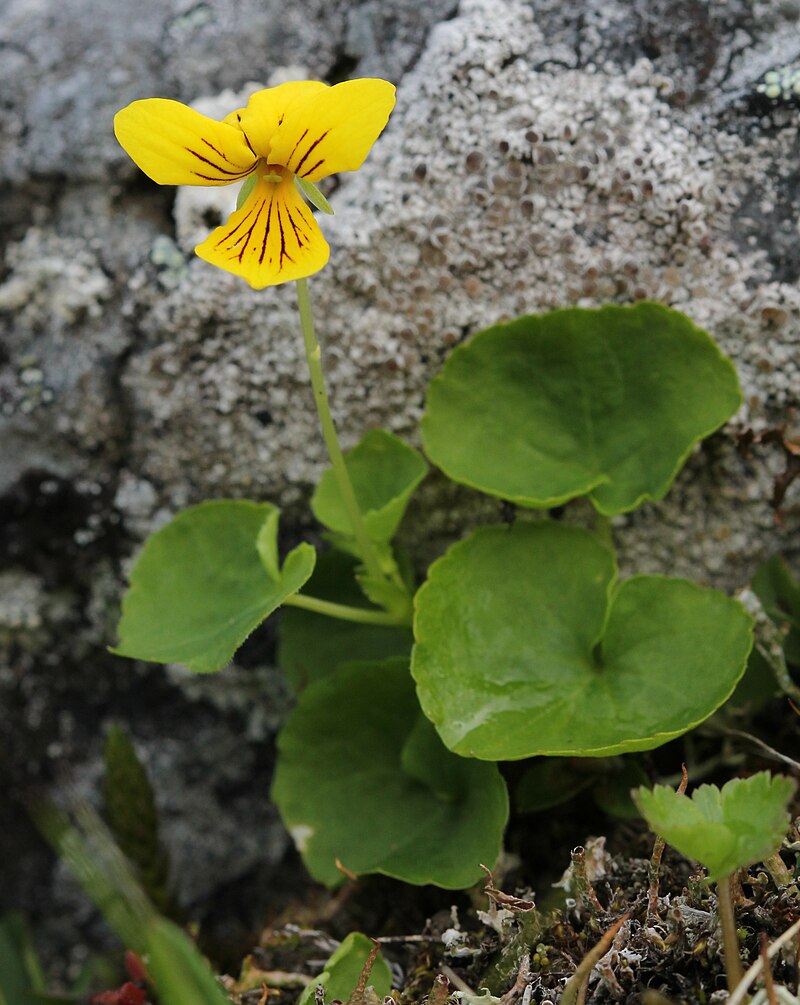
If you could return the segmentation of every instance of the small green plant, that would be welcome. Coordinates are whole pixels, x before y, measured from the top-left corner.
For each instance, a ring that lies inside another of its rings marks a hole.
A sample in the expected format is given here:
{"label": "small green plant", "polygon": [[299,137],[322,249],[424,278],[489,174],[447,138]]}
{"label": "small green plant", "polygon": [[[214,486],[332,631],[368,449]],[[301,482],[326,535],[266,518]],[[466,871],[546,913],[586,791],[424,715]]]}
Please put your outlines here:
{"label": "small green plant", "polygon": [[[302,198],[319,203],[312,183],[333,171],[357,169],[386,121],[394,98],[384,81],[353,81],[339,85],[293,84],[262,91],[221,124],[161,98],[136,103],[117,115],[117,136],[139,165],[160,184],[219,184],[247,178],[239,210],[197,249],[201,257],[245,278],[255,288],[296,279],[300,326],[322,433],[331,461],[310,501],[328,546],[320,555],[304,541],[282,558],[278,546],[278,509],[267,501],[223,500],[201,503],[177,515],[147,541],[133,569],[120,621],[117,654],[210,672],[223,669],[250,633],[279,608],[286,609],[279,660],[301,696],[281,736],[273,795],[313,876],[333,887],[347,872],[381,872],[413,883],[468,887],[498,855],[509,802],[497,762],[544,756],[605,757],[655,748],[704,721],[729,698],[744,671],[752,641],[752,618],[735,599],[683,579],[650,575],[619,577],[610,518],[664,497],[695,445],[727,421],[743,401],[734,368],[707,334],[678,312],[655,303],[555,311],[494,326],[456,349],[430,387],[420,430],[427,458],[450,479],[523,508],[514,523],[478,528],[432,564],[421,587],[394,536],[428,464],[413,447],[387,431],[369,430],[354,450],[342,454],[328,404],[306,278],[325,264],[328,249]],[[548,518],[546,510],[582,497],[596,513],[593,532]],[[619,791],[608,791],[608,804],[625,808]]]}
{"label": "small green plant", "polygon": [[9,912],[0,916],[0,1005],[24,1005],[32,995],[45,993],[46,989],[44,974],[33,944],[31,936],[24,918],[18,912]]}
{"label": "small green plant", "polygon": [[790,822],[787,806],[796,789],[794,780],[782,776],[772,777],[765,771],[744,779],[733,779],[720,788],[714,785],[700,785],[690,797],[661,784],[653,789],[639,788],[633,796],[643,816],[658,835],[685,855],[700,862],[708,869],[708,882],[716,882],[718,906],[725,948],[725,964],[729,990],[733,991],[743,977],[731,893],[731,879],[737,871],[767,858],[777,850],[787,833]]}
{"label": "small green plant", "polygon": [[229,1005],[229,1000],[204,958],[183,930],[156,910],[134,875],[128,862],[101,821],[89,807],[82,805],[75,808],[76,823],[53,806],[35,808],[34,816],[40,829],[126,948],[135,952],[144,963],[143,972],[162,1005]]}
{"label": "small green plant", "polygon": [[[366,1005],[370,1001],[377,1005],[392,989],[392,974],[377,945],[361,933],[353,932],[348,935],[328,960],[321,974],[307,986],[298,999],[298,1005],[312,1005],[317,987],[325,988],[325,1000],[330,1001],[336,1000],[353,1005]],[[372,995],[366,996],[368,987],[372,989]]]}
{"label": "small green plant", "polygon": [[115,725],[109,729],[105,744],[104,811],[110,829],[119,847],[134,868],[145,892],[159,911],[173,918],[179,913],[169,890],[169,862],[168,855],[160,840],[154,792],[145,768],[139,759],[128,734],[121,726]]}

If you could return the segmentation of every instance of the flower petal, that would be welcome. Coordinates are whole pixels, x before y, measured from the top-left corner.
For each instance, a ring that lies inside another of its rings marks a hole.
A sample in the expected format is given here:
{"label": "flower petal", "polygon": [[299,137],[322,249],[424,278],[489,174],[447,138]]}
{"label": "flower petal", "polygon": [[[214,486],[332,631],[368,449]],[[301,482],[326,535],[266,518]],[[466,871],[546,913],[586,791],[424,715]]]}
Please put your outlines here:
{"label": "flower petal", "polygon": [[271,141],[270,162],[284,166],[307,181],[316,181],[336,172],[357,170],[365,159],[371,147],[384,128],[395,102],[395,88],[390,82],[374,78],[362,78],[337,84],[332,87],[298,94],[287,107],[282,121],[276,129]]}
{"label": "flower petal", "polygon": [[240,129],[235,126],[209,118],[181,103],[170,99],[152,98],[135,101],[116,114],[114,121],[115,135],[122,146],[144,173],[159,184],[174,185],[221,185],[239,181],[252,171],[258,159]]}
{"label": "flower petal", "polygon": [[226,117],[225,121],[238,126],[244,133],[253,150],[266,160],[270,160],[270,148],[273,136],[283,119],[288,106],[294,101],[328,89],[328,85],[315,81],[289,82],[255,92],[249,99],[246,108],[237,111]]}
{"label": "flower petal", "polygon": [[210,263],[242,277],[255,289],[309,276],[323,268],[329,258],[329,247],[309,209],[297,191],[292,175],[288,174],[279,183],[267,181],[262,176],[243,206],[232,214],[225,225],[219,227],[195,249],[198,256]]}

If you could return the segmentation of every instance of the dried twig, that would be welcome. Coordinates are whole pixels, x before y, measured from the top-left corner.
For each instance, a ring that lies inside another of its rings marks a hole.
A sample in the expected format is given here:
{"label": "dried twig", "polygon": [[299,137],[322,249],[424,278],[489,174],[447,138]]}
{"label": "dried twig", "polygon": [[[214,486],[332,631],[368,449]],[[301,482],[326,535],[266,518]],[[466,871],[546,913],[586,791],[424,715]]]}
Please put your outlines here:
{"label": "dried twig", "polygon": [[453,985],[460,991],[474,997],[478,997],[476,993],[453,969],[447,965],[440,965],[440,971],[449,981]]}
{"label": "dried twig", "polygon": [[598,899],[587,874],[586,859],[586,852],[584,846],[577,846],[571,852],[572,874],[576,896],[592,915],[607,913],[605,909]]}
{"label": "dried twig", "polygon": [[518,911],[531,911],[535,909],[535,903],[530,900],[515,897],[495,888],[493,880],[493,872],[481,863],[480,867],[486,874],[487,878],[484,893],[497,905],[513,912]]}
{"label": "dried twig", "polygon": [[434,983],[428,999],[430,1005],[444,1005],[449,995],[449,982],[446,974],[437,974],[434,980]]}
{"label": "dried twig", "polygon": [[514,985],[501,997],[501,1005],[508,1005],[516,996],[524,991],[529,982],[531,977],[530,968],[530,951],[523,954],[516,979]]}
{"label": "dried twig", "polygon": [[739,946],[732,895],[732,886],[734,878],[734,873],[722,877],[716,884],[717,905],[723,939],[724,962],[728,988],[731,992],[742,980],[744,973],[739,952]]}
{"label": "dried twig", "polygon": [[[658,911],[660,865],[665,845],[665,841],[657,835],[649,867],[649,882],[647,919],[648,923],[659,920]],[[681,764],[681,780],[677,787],[678,794],[684,794],[688,784],[688,774],[686,764]]]}
{"label": "dried twig", "polygon": [[760,956],[762,963],[765,990],[769,1005],[778,1005],[770,960],[767,954],[768,950],[768,937],[766,932],[762,931],[760,937]]}
{"label": "dried twig", "polygon": [[361,971],[357,984],[353,991],[347,1000],[346,1005],[362,1005],[365,1001],[365,993],[370,975],[374,964],[380,950],[380,945],[373,939],[373,945]]}
{"label": "dried twig", "polygon": [[575,972],[566,984],[559,1005],[579,1005],[580,991],[584,981],[588,981],[589,974],[594,966],[605,954],[609,949],[617,933],[631,915],[625,914],[605,932],[598,942],[585,956],[578,966]]}
{"label": "dried twig", "polygon": [[[749,988],[752,983],[759,975],[765,963],[760,955],[745,973],[742,979],[729,996],[726,1005],[742,1005],[747,997]],[[766,952],[767,961],[771,959],[788,943],[800,933],[800,920],[798,920],[777,939],[771,943]]]}

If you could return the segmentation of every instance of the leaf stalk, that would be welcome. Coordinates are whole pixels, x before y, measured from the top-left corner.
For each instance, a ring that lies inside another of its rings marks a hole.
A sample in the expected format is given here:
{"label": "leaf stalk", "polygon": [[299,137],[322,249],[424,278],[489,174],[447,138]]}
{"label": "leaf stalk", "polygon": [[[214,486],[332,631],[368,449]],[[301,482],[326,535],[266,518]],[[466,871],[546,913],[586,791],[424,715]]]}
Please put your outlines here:
{"label": "leaf stalk", "polygon": [[362,558],[371,576],[382,579],[386,578],[375,548],[367,532],[341,449],[330,409],[321,362],[321,350],[315,331],[307,283],[306,279],[298,279],[296,283],[299,314],[311,384],[322,431],[336,481]]}

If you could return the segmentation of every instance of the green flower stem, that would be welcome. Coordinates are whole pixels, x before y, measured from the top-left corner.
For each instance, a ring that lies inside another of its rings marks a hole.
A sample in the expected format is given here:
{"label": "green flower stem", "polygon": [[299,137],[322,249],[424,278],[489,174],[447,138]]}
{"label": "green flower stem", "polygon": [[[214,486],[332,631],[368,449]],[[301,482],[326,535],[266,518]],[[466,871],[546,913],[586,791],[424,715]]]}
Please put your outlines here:
{"label": "green flower stem", "polygon": [[340,604],[301,594],[294,594],[283,601],[283,606],[293,606],[338,619],[367,624],[387,626],[411,626],[411,618],[393,614],[387,611],[371,610]]}
{"label": "green flower stem", "polygon": [[728,875],[720,879],[717,884],[717,903],[723,940],[725,970],[729,993],[733,992],[743,978],[744,974],[739,953],[739,942],[737,932],[731,891],[732,875]]}
{"label": "green flower stem", "polygon": [[296,283],[299,312],[311,382],[322,431],[334,473],[360,553],[370,575],[384,580],[386,576],[366,529],[339,443],[328,401],[321,363],[321,351],[315,332],[311,307],[306,279],[298,279]]}

